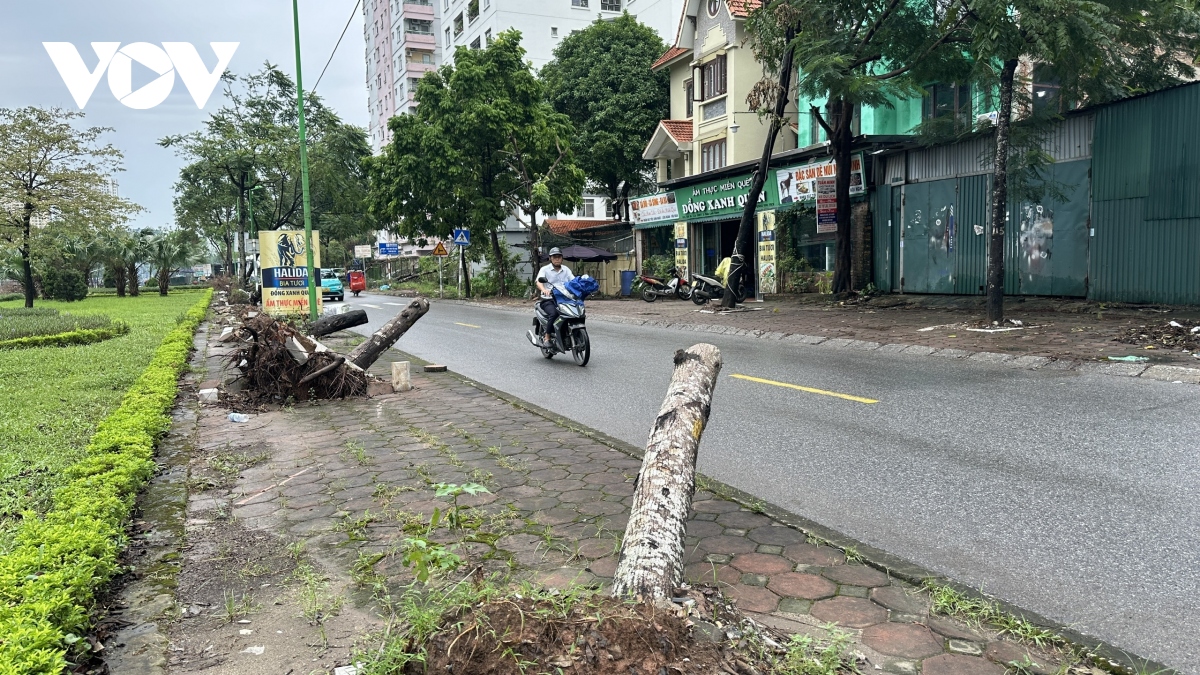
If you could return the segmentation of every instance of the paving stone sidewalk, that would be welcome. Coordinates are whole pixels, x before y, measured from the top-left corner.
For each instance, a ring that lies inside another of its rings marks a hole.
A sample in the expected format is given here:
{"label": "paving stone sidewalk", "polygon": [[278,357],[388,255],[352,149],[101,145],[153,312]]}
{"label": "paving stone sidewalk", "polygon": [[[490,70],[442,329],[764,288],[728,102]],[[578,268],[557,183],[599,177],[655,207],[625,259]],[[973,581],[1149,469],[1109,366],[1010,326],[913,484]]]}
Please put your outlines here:
{"label": "paving stone sidewalk", "polygon": [[[611,582],[640,460],[607,444],[603,437],[519,407],[449,372],[413,376],[415,390],[367,399],[325,402],[254,415],[250,423],[232,424],[223,408],[204,406],[197,421],[196,456],[253,448],[255,456],[230,482],[194,491],[188,508],[189,532],[212,526],[213,514],[224,514],[262,551],[300,544],[346,585],[356,562],[373,553],[382,556],[374,570],[395,584],[412,578],[397,554],[407,521],[427,518],[447,502],[434,496],[433,484],[478,482],[491,492],[461,499],[495,525],[494,536],[464,545],[464,555],[489,570],[514,572],[554,587],[577,583],[603,587]],[[866,659],[865,672],[998,675],[1013,661],[1040,664],[1030,672],[1054,672],[1064,657],[1008,640],[991,630],[932,613],[929,594],[806,534],[722,496],[724,487],[706,482],[696,493],[687,533],[686,579],[691,583],[716,584],[752,618],[785,631],[822,636],[835,627],[852,635],[853,649]],[[227,630],[231,659],[252,665],[220,672],[254,672],[265,657],[238,651],[248,644],[264,645],[267,654],[277,653],[270,630],[245,639],[216,624],[212,631]],[[401,354],[391,351],[372,368],[383,375]],[[208,363],[217,365],[223,349],[210,345]],[[363,618],[355,627],[363,632],[379,625]],[[196,649],[212,639],[200,636]],[[194,600],[180,596],[181,607]]]}
{"label": "paving stone sidewalk", "polygon": [[[605,299],[588,301],[590,319],[704,332],[729,333],[849,349],[906,353],[1001,363],[1018,368],[1072,370],[1200,384],[1200,356],[1186,351],[1173,351],[1117,342],[1115,338],[1131,327],[1168,324],[1172,319],[1200,325],[1200,308],[1141,307],[1044,298],[1010,298],[1006,305],[1006,316],[1020,320],[1025,327],[1001,332],[980,332],[967,329],[986,317],[981,297],[885,295],[860,304],[839,304],[809,296],[771,296],[763,303],[747,303],[741,311],[717,313],[711,304],[701,309],[691,302],[668,299],[649,304],[639,299]],[[529,302],[511,299],[488,299],[471,304],[527,311]],[[1107,357],[1132,355],[1149,359],[1140,363],[1111,362]]]}

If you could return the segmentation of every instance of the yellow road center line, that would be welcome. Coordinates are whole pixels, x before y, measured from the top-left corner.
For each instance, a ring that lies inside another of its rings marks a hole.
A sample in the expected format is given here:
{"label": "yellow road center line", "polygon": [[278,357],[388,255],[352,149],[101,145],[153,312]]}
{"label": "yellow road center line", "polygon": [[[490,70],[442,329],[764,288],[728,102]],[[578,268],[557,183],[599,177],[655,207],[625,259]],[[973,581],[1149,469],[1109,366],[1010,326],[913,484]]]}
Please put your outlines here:
{"label": "yellow road center line", "polygon": [[471,324],[455,322],[455,325],[457,325],[470,328],[479,329],[480,327],[481,326]]}
{"label": "yellow road center line", "polygon": [[754,382],[764,384],[793,389],[810,393],[839,398],[865,404],[874,404],[879,402],[877,400],[841,393],[787,383],[770,380],[739,374],[732,374],[731,377]]}

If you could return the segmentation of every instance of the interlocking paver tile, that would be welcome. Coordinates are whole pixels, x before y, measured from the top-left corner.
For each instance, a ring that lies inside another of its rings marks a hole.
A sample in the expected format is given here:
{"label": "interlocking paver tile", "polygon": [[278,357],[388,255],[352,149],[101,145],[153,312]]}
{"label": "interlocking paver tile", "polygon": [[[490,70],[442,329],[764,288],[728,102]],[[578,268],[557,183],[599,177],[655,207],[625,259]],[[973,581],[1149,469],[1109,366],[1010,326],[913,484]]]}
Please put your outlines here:
{"label": "interlocking paver tile", "polygon": [[726,595],[736,601],[736,605],[744,611],[765,613],[774,611],[778,607],[779,597],[765,588],[758,586],[750,586],[739,582],[723,589]]}
{"label": "interlocking paver tile", "polygon": [[913,659],[921,659],[941,653],[943,649],[942,640],[938,638],[925,626],[918,624],[900,624],[887,622],[866,627],[862,635],[863,643],[882,654]]}
{"label": "interlocking paver tile", "polygon": [[751,573],[767,575],[773,575],[791,572],[792,566],[791,562],[777,555],[766,555],[759,553],[736,555],[730,564],[744,573]]}
{"label": "interlocking paver tile", "polygon": [[811,609],[811,615],[821,620],[836,623],[842,626],[853,628],[862,628],[885,621],[887,617],[887,610],[865,599],[840,596],[816,602]]}
{"label": "interlocking paver tile", "polygon": [[886,586],[889,582],[889,576],[871,567],[859,564],[852,565],[838,565],[824,570],[823,575],[841,584],[867,587]]}
{"label": "interlocking paver tile", "polygon": [[977,657],[951,654],[944,654],[926,659],[922,664],[922,675],[1004,675],[1006,669]]}
{"label": "interlocking paver tile", "polygon": [[917,594],[908,592],[906,589],[896,586],[872,588],[869,598],[877,603],[891,610],[907,614],[920,615],[925,613],[928,608],[928,602]]}
{"label": "interlocking paver tile", "polygon": [[814,545],[806,543],[798,543],[787,547],[784,551],[784,556],[800,564],[819,566],[830,566],[841,565],[845,560],[844,554],[840,551],[831,547]]}
{"label": "interlocking paver tile", "polygon": [[768,585],[770,589],[782,596],[799,599],[813,601],[834,597],[838,587],[832,582],[819,576],[805,573],[788,572],[781,574],[773,575]]}

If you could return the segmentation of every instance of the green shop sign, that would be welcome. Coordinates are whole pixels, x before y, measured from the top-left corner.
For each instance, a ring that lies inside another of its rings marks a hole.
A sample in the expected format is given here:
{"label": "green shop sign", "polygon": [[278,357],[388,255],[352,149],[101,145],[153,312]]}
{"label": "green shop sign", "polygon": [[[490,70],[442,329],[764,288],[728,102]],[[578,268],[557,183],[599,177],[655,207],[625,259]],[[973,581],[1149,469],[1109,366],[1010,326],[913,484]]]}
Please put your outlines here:
{"label": "green shop sign", "polygon": [[[704,183],[674,190],[675,200],[678,206],[680,218],[685,221],[703,219],[708,220],[726,216],[735,217],[740,216],[745,206],[753,178],[751,174],[737,177]],[[774,208],[779,205],[778,188],[774,181],[768,180],[759,196],[756,210]]]}

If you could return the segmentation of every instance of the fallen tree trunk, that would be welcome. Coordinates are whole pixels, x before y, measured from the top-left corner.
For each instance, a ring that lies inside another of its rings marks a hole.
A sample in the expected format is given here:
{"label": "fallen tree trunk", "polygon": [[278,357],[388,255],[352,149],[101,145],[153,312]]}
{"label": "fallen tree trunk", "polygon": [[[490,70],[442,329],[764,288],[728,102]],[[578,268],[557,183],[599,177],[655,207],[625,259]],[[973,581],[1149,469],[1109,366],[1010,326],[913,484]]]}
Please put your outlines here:
{"label": "fallen tree trunk", "polygon": [[392,346],[412,325],[429,311],[429,302],[423,298],[416,298],[404,310],[372,335],[370,339],[354,348],[347,356],[347,362],[365,370],[378,359],[380,355]]}
{"label": "fallen tree trunk", "polygon": [[355,310],[341,314],[327,315],[309,325],[308,334],[314,337],[324,336],[339,331],[368,323],[368,318],[365,310]]}
{"label": "fallen tree trunk", "polygon": [[641,601],[669,599],[682,581],[686,521],[695,487],[695,467],[699,442],[709,416],[712,397],[721,365],[720,352],[714,345],[699,344],[676,352],[674,373],[665,399],[651,430],[641,470],[636,481],[631,512],[620,551],[612,593],[616,597],[634,596]]}

